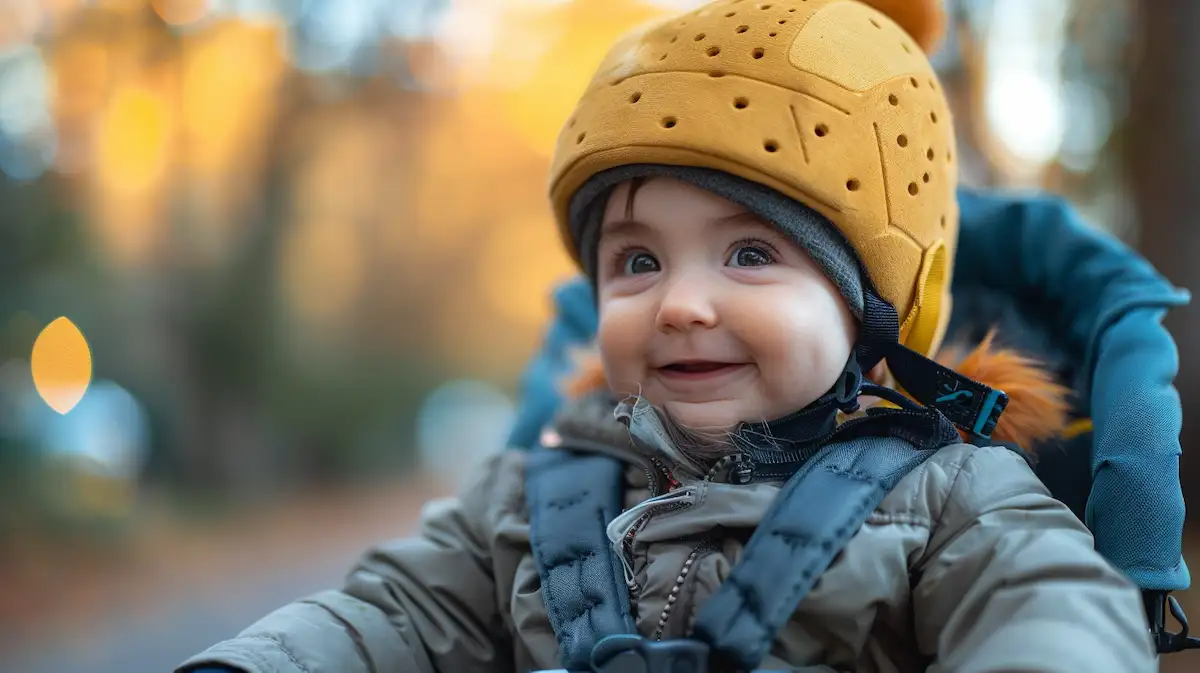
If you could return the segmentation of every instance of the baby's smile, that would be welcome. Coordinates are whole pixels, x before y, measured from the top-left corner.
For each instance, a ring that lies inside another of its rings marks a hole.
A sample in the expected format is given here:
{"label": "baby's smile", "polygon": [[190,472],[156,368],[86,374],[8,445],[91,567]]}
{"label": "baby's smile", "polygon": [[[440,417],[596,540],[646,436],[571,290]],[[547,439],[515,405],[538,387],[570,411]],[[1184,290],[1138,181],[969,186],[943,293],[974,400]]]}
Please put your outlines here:
{"label": "baby's smile", "polygon": [[698,388],[714,388],[729,381],[734,376],[753,366],[750,362],[727,362],[703,360],[686,360],[672,363],[655,369],[656,374],[668,388],[684,387],[692,391]]}

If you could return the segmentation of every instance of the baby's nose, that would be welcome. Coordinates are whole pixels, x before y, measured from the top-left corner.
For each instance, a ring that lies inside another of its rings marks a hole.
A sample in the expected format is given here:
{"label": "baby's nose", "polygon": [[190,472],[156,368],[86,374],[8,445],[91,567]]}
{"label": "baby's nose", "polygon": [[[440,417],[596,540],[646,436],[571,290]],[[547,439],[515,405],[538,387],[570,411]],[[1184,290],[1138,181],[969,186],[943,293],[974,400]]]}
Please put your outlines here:
{"label": "baby's nose", "polygon": [[709,284],[694,275],[682,277],[672,282],[666,287],[661,300],[656,320],[656,326],[663,331],[687,331],[693,329],[703,329],[715,327],[720,322]]}

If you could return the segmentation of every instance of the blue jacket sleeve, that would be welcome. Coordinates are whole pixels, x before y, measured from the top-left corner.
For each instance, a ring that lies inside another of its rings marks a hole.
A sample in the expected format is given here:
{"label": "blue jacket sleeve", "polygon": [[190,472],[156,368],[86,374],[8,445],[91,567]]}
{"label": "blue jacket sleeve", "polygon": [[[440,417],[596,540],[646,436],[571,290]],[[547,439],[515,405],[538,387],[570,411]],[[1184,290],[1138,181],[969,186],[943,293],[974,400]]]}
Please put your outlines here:
{"label": "blue jacket sleeve", "polygon": [[590,344],[596,331],[598,320],[592,287],[585,278],[577,277],[556,288],[553,297],[554,314],[552,324],[544,338],[542,346],[524,372],[520,385],[521,405],[509,441],[509,446],[517,448],[530,448],[536,444],[542,428],[551,421],[561,401],[560,384],[571,371],[573,364],[570,354],[573,350]]}

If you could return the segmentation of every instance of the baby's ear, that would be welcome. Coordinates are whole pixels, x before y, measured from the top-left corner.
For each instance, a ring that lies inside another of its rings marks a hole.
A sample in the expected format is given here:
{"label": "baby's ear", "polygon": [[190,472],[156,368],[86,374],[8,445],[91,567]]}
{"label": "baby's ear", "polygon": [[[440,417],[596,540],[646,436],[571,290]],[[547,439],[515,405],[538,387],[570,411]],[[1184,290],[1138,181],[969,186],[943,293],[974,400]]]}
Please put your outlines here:
{"label": "baby's ear", "polygon": [[931,55],[940,46],[946,27],[946,15],[943,5],[943,0],[861,0],[866,4],[887,15],[908,33],[914,39],[927,55]]}

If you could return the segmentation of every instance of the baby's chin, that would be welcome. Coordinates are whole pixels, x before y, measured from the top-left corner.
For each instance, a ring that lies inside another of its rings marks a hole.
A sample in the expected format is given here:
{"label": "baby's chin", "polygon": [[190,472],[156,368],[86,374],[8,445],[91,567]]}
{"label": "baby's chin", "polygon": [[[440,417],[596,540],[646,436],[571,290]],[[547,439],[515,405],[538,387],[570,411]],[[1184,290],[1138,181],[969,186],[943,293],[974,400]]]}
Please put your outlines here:
{"label": "baby's chin", "polygon": [[722,431],[733,430],[743,423],[757,424],[773,422],[786,417],[807,406],[812,400],[797,400],[795,404],[774,406],[747,404],[745,400],[731,399],[731,400],[695,401],[670,400],[658,406],[666,411],[676,423],[691,429],[709,431]]}
{"label": "baby's chin", "polygon": [[722,432],[732,430],[747,419],[744,407],[735,400],[721,400],[704,402],[678,401],[665,402],[662,407],[676,423],[689,429],[708,432]]}

